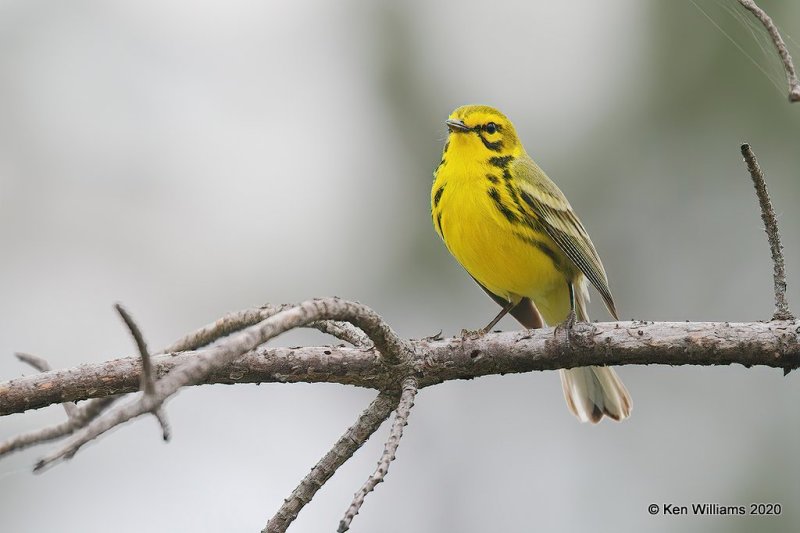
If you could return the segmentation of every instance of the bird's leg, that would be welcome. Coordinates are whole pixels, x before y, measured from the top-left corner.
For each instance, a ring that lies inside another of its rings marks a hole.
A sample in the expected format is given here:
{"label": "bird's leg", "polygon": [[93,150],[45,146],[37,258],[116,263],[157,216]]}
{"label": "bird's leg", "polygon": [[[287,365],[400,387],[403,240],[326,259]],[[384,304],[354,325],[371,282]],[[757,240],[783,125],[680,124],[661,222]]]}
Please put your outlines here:
{"label": "bird's leg", "polygon": [[570,303],[570,310],[566,319],[554,329],[554,336],[556,336],[562,331],[564,331],[566,336],[566,344],[569,345],[570,341],[570,336],[577,320],[574,287],[572,282],[568,282],[568,286]]}
{"label": "bird's leg", "polygon": [[514,301],[509,301],[501,310],[490,323],[481,330],[484,334],[489,332],[506,314],[510,312],[515,305]]}
{"label": "bird's leg", "polygon": [[462,337],[481,337],[490,331],[516,304],[512,301],[508,301],[498,314],[494,318],[488,325],[481,329],[472,331],[468,330],[462,330]]}

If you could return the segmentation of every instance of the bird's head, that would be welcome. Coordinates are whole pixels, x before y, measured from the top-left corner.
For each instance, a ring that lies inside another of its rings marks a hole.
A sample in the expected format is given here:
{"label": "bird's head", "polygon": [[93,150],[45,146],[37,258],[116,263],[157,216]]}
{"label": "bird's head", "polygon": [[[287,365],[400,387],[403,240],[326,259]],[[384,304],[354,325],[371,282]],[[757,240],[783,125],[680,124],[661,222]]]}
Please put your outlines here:
{"label": "bird's head", "polygon": [[483,158],[509,155],[514,156],[524,153],[524,149],[519,141],[513,125],[507,117],[497,110],[489,106],[473,105],[466,105],[458,108],[452,112],[445,122],[449,130],[448,143],[448,152],[464,158]]}

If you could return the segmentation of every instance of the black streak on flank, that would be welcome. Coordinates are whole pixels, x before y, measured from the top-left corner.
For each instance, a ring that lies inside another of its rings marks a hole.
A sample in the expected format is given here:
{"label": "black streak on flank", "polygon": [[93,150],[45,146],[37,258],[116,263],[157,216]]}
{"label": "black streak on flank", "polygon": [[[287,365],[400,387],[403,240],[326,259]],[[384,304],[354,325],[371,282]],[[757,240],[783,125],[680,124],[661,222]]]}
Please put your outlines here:
{"label": "black streak on flank", "polygon": [[536,248],[550,258],[556,268],[560,270],[560,258],[550,246],[544,242],[514,231],[515,236],[526,243]]}
{"label": "black streak on flank", "polygon": [[518,222],[517,216],[508,207],[504,205],[500,197],[498,190],[493,187],[490,187],[487,192],[494,202],[497,208],[505,217],[509,222],[514,223]]}
{"label": "black streak on flank", "polygon": [[444,183],[443,185],[439,187],[434,196],[434,207],[438,207],[439,203],[445,187]]}
{"label": "black streak on flank", "polygon": [[486,148],[492,151],[498,152],[502,149],[503,145],[502,141],[499,140],[494,142],[490,142],[485,139],[480,133],[477,133],[482,142]]}
{"label": "black streak on flank", "polygon": [[521,192],[522,199],[536,212],[537,208],[537,206],[535,202],[528,193],[524,192]]}
{"label": "black streak on flank", "polygon": [[520,204],[519,199],[517,193],[515,189],[512,185],[508,179],[505,183],[506,189],[509,195],[515,203],[515,204],[519,206]]}
{"label": "black streak on flank", "polygon": [[442,238],[444,238],[443,232],[441,224],[442,213],[440,212],[439,212],[436,217],[436,221],[437,227]]}
{"label": "black streak on flank", "polygon": [[491,157],[488,161],[490,165],[503,169],[507,169],[507,168],[510,163],[514,158],[513,156],[494,156],[496,157]]}
{"label": "black streak on flank", "polygon": [[494,184],[498,184],[499,183],[499,179],[497,176],[490,174],[486,174],[486,178],[492,183]]}

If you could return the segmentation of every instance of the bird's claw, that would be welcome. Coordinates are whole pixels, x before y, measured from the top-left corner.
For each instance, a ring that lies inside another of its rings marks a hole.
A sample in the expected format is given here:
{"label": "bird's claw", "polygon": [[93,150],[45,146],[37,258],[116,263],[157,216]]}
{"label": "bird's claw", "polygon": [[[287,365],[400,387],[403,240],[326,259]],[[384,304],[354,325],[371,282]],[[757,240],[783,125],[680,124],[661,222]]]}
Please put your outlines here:
{"label": "bird's claw", "polygon": [[474,340],[480,338],[486,334],[486,330],[484,329],[470,330],[466,329],[462,329],[461,334],[461,338],[465,340]]}
{"label": "bird's claw", "polygon": [[577,321],[576,313],[572,309],[566,319],[566,320],[554,328],[554,337],[556,337],[563,333],[565,337],[565,342],[568,346],[570,344],[570,340],[573,329]]}

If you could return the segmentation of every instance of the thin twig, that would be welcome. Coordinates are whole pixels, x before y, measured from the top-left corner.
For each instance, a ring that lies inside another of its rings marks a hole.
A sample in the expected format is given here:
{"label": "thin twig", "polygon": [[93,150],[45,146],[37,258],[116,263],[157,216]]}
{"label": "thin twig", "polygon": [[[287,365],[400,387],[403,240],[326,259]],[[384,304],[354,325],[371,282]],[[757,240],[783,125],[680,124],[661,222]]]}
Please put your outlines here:
{"label": "thin twig", "polygon": [[61,438],[74,432],[87,424],[119,398],[119,396],[108,396],[108,397],[93,399],[88,401],[77,408],[72,416],[66,421],[56,425],[18,435],[0,443],[0,457],[9,453]]}
{"label": "thin twig", "polygon": [[404,428],[407,424],[410,411],[413,406],[418,387],[416,379],[410,377],[403,380],[401,397],[384,451],[374,472],[355,495],[353,500],[339,524],[337,532],[342,533],[348,531],[353,518],[357,515],[367,495],[374,490],[378,483],[383,482],[388,472],[390,464],[395,458],[396,452],[403,434]]}
{"label": "thin twig", "polygon": [[770,16],[752,0],[739,0],[739,3],[753,14],[764,26],[768,32],[784,66],[789,86],[789,98],[790,102],[796,102],[800,101],[800,83],[790,53],[777,28]]}
{"label": "thin twig", "polygon": [[154,381],[151,361],[149,353],[141,331],[131,316],[121,304],[117,303],[114,307],[128,328],[134,340],[140,355],[142,364],[141,385],[141,390],[146,394],[153,394],[154,390]]}
{"label": "thin twig", "polygon": [[[282,311],[295,307],[290,304],[273,305],[269,304],[257,309],[252,309],[231,313],[210,324],[206,325],[176,341],[162,351],[161,353],[173,353],[197,349],[206,346],[219,339],[258,323]],[[369,348],[372,344],[368,336],[350,323],[339,321],[324,320],[310,323],[306,327],[315,328],[322,332],[333,336],[356,347]]]}
{"label": "thin twig", "polygon": [[154,394],[145,394],[137,400],[126,405],[110,411],[99,417],[77,433],[60,448],[42,458],[33,469],[38,471],[60,460],[71,458],[82,446],[116,426],[147,413],[154,413],[163,403],[183,386],[197,383],[213,371],[234,361],[247,352],[286,331],[320,320],[344,320],[352,323],[369,335],[385,363],[396,364],[409,361],[413,353],[410,343],[402,339],[372,310],[364,305],[335,298],[311,300],[281,312],[257,324],[234,334],[219,343],[201,352],[199,356],[176,368],[156,383]]}
{"label": "thin twig", "polygon": [[[44,358],[28,353],[18,352],[14,354],[21,361],[31,366],[40,372],[49,372],[52,368]],[[62,406],[67,414],[68,418],[74,417],[77,409],[76,405],[73,401],[62,402]]]}
{"label": "thin twig", "polygon": [[189,333],[162,350],[162,353],[174,353],[197,349],[207,346],[213,342],[256,324],[292,306],[288,304],[278,306],[268,305],[255,309],[250,309],[229,313],[214,322]]}
{"label": "thin twig", "polygon": [[262,533],[283,533],[297,516],[304,506],[309,503],[316,493],[336,471],[344,463],[361,447],[389,416],[398,403],[398,396],[382,392],[375,399],[363,412],[358,419],[341,437],[334,445],[330,451],[326,453],[305,477],[284,502],[276,513],[268,522]]}
{"label": "thin twig", "polygon": [[[134,340],[140,355],[142,366],[142,370],[140,382],[140,388],[146,397],[152,397],[155,392],[155,380],[153,374],[151,359],[143,336],[140,329],[131,316],[120,303],[116,303],[115,308],[128,328]],[[159,403],[151,412],[160,424],[162,431],[162,437],[164,441],[168,441],[170,437],[170,429],[165,412]]]}
{"label": "thin twig", "polygon": [[328,321],[319,321],[311,323],[309,326],[319,330],[320,332],[328,334],[359,348],[368,349],[373,345],[368,336],[348,322],[338,321],[326,320]]}
{"label": "thin twig", "polygon": [[45,359],[35,355],[21,352],[16,352],[15,355],[19,360],[27,364],[40,372],[47,372],[51,370],[51,366],[49,364]]}
{"label": "thin twig", "polygon": [[772,320],[793,320],[794,316],[790,311],[786,296],[787,286],[784,265],[784,260],[776,216],[769,196],[763,173],[749,144],[741,144],[741,151],[754,185],[761,210],[761,217],[764,224],[769,243],[773,264],[774,294],[776,308]]}
{"label": "thin twig", "polygon": [[162,430],[162,438],[165,442],[170,440],[171,436],[171,429],[164,409],[160,407],[153,412],[153,413],[159,424]]}

